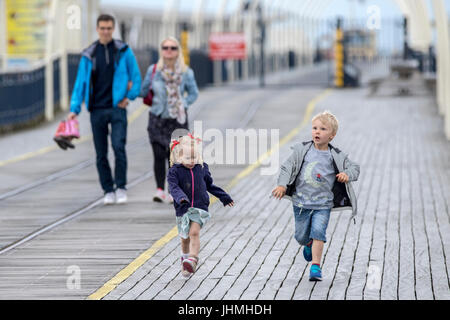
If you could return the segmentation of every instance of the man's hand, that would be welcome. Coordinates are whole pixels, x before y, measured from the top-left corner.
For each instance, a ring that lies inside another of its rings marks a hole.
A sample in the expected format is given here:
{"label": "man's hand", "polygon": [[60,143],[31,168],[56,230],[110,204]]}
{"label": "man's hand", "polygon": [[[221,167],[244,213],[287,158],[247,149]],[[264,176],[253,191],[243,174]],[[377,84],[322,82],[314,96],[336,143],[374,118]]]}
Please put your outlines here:
{"label": "man's hand", "polygon": [[226,205],[230,207],[234,206],[234,201],[233,201],[229,203]]}
{"label": "man's hand", "polygon": [[336,177],[338,181],[339,182],[344,183],[348,182],[349,178],[347,174],[343,172],[342,172],[338,174],[337,173]]}
{"label": "man's hand", "polygon": [[66,119],[68,120],[72,120],[76,118],[77,116],[77,114],[72,112],[70,112],[67,117]]}
{"label": "man's hand", "polygon": [[118,107],[125,109],[128,106],[129,102],[128,98],[124,98],[123,100],[118,103]]}
{"label": "man's hand", "polygon": [[286,187],[282,186],[277,186],[272,192],[272,196],[273,196],[277,199],[282,199],[286,192]]}

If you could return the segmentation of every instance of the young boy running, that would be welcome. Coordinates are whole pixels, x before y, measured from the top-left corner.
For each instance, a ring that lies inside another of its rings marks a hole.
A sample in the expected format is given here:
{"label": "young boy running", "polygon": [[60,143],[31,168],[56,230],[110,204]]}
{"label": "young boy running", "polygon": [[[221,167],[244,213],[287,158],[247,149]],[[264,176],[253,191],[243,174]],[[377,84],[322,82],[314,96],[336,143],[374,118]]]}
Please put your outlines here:
{"label": "young boy running", "polygon": [[282,164],[276,188],[271,193],[276,198],[291,197],[295,220],[295,239],[304,246],[303,255],[307,262],[312,261],[310,272],[310,281],[322,281],[322,276],[320,265],[324,243],[326,242],[326,230],[328,225],[331,209],[352,209],[352,217],[356,216],[356,197],[350,182],[356,181],[359,175],[359,165],[353,162],[338,148],[333,147],[330,143],[336,135],[338,127],[338,121],[334,115],[326,111],[315,116],[312,120],[312,141],[297,144],[292,147],[293,151],[289,158]]}

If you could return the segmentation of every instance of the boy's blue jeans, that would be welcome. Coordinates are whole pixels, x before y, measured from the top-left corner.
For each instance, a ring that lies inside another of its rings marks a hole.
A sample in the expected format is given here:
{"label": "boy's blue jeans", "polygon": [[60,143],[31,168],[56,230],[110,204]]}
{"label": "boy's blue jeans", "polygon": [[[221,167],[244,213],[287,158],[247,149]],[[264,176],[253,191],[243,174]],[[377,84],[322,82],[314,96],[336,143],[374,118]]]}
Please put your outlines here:
{"label": "boy's blue jeans", "polygon": [[295,224],[295,233],[294,237],[300,245],[306,245],[313,239],[320,240],[326,242],[326,232],[329,220],[331,209],[325,209],[321,210],[309,209],[301,208],[295,205],[293,207],[294,212]]}
{"label": "boy's blue jeans", "polygon": [[[122,108],[117,107],[115,108],[93,109],[90,114],[90,119],[92,128],[93,138],[96,154],[96,163],[101,185],[105,193],[114,192],[114,183],[117,188],[125,189],[126,184],[127,164],[127,159],[125,147],[127,134],[127,110]],[[109,125],[111,125],[111,142],[115,157],[115,171],[113,180],[111,169],[108,160],[108,143]]]}

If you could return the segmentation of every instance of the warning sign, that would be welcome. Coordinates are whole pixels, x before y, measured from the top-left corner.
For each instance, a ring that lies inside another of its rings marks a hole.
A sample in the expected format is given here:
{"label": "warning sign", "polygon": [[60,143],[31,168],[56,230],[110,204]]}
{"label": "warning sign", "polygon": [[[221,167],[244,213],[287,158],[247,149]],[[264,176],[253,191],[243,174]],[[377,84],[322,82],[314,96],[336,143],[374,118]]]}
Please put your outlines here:
{"label": "warning sign", "polygon": [[245,37],[244,33],[211,33],[209,40],[209,56],[211,60],[237,60],[246,59],[246,44]]}

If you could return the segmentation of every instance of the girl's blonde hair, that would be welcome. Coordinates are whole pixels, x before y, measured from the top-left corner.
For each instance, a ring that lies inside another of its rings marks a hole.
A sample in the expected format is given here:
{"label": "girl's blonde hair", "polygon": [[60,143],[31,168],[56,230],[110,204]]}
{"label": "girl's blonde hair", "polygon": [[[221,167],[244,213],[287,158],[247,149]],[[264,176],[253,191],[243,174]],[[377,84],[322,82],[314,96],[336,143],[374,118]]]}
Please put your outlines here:
{"label": "girl's blonde hair", "polygon": [[203,165],[202,148],[201,139],[192,135],[193,134],[189,133],[181,137],[177,140],[173,139],[170,144],[170,167],[177,163],[183,164],[185,155],[186,157],[186,152],[193,152],[194,158],[194,163]]}
{"label": "girl's blonde hair", "polygon": [[178,54],[177,61],[176,61],[179,65],[183,73],[187,70],[188,67],[186,66],[182,52],[180,43],[179,42],[175,37],[169,36],[161,41],[159,48],[159,59],[157,63],[157,71],[161,71],[164,65],[164,60],[162,54],[162,47],[164,43],[165,42],[171,40],[169,41],[175,42],[178,48]]}
{"label": "girl's blonde hair", "polygon": [[319,120],[325,124],[331,125],[330,126],[334,135],[337,133],[338,127],[339,124],[337,119],[332,113],[328,111],[325,111],[316,115],[312,118],[312,122],[316,121],[314,120]]}

